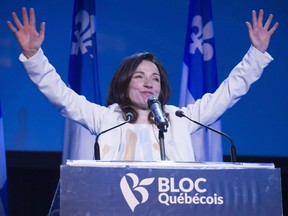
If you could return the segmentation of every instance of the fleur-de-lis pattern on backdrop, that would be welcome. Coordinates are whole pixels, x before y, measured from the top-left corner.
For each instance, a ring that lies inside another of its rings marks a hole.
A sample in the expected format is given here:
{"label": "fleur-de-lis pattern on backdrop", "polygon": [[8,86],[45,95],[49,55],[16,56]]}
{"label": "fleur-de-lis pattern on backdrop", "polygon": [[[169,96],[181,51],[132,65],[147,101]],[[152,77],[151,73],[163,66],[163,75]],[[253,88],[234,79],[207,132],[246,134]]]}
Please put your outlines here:
{"label": "fleur-de-lis pattern on backdrop", "polygon": [[[96,15],[95,0],[74,0],[74,9],[72,22],[71,41],[71,49],[69,62],[68,85],[77,93],[86,97],[90,101],[98,104],[102,104],[99,82],[97,55],[96,32]],[[63,148],[63,154],[62,159],[64,163],[68,159],[92,159],[94,156],[92,149],[94,149],[95,136],[90,134],[90,132],[77,123],[65,119],[64,143]]]}
{"label": "fleur-de-lis pattern on backdrop", "polygon": [[203,22],[201,16],[198,15],[193,18],[191,26],[192,29],[197,29],[191,33],[191,38],[192,42],[190,45],[190,49],[189,49],[191,54],[195,54],[196,50],[198,49],[201,53],[203,55],[203,59],[204,61],[208,61],[212,59],[213,58],[214,50],[213,46],[209,43],[208,39],[210,39],[214,38],[213,27],[213,23],[214,22],[210,21],[208,23],[203,26]]}
{"label": "fleur-de-lis pattern on backdrop", "polygon": [[[95,34],[95,16],[93,15],[89,15],[88,11],[83,10],[79,11],[74,20],[74,29],[75,29],[74,33],[76,41],[72,43],[71,51],[71,55],[78,55],[80,51],[83,56],[88,51],[87,47],[92,46],[93,46],[92,39],[93,34]],[[90,57],[94,59],[93,53],[90,53]]]}
{"label": "fleur-de-lis pattern on backdrop", "polygon": [[[182,81],[181,85],[179,106],[181,107],[189,104],[193,104],[196,100],[201,98],[206,93],[213,93],[216,89],[218,85],[217,77],[216,56],[214,45],[214,38],[212,13],[211,0],[190,0],[185,47],[182,74]],[[214,133],[205,129],[202,129],[191,135],[196,161],[222,161],[222,152],[221,137]],[[213,124],[213,128],[220,130],[220,120],[219,120]]]}

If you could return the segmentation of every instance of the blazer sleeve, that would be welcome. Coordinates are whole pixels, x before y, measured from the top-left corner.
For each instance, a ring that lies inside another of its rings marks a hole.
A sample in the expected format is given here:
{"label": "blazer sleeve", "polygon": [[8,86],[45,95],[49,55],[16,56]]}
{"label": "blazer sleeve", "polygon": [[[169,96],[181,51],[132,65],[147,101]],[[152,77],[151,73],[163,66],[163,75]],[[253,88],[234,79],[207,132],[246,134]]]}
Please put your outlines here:
{"label": "blazer sleeve", "polygon": [[[214,93],[208,93],[204,94],[202,98],[195,101],[195,103],[182,108],[182,111],[191,118],[204,124],[209,125],[213,123],[220,118],[223,113],[228,109],[232,107],[241,97],[247,93],[252,84],[258,80],[261,76],[265,67],[274,59],[267,53],[262,53],[254,47],[252,45],[245,55],[240,63],[236,65],[230,73],[228,77],[221,83]],[[195,131],[200,127],[194,124],[190,124],[190,128],[191,132]]]}
{"label": "blazer sleeve", "polygon": [[104,117],[103,116],[107,109],[107,108],[90,102],[83,96],[79,95],[65,84],[62,80],[60,76],[56,71],[54,67],[50,64],[47,58],[44,54],[42,49],[38,49],[40,50],[32,57],[28,59],[22,54],[19,56],[19,60],[22,62],[25,69],[29,77],[37,87],[54,106],[60,111],[63,116],[68,118],[79,123],[86,128],[92,133],[99,130],[100,123]]}

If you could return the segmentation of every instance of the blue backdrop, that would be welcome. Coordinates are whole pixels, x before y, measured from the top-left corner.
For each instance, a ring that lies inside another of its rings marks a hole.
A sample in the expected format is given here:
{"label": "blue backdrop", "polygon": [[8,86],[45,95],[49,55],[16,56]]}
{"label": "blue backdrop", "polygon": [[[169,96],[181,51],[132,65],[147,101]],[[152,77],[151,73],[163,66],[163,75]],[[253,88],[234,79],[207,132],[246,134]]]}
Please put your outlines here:
{"label": "blue backdrop", "polygon": [[[288,3],[284,1],[259,0],[249,1],[212,0],[217,61],[218,77],[219,82],[226,78],[231,69],[240,61],[250,45],[245,21],[251,20],[251,10],[263,8],[266,12],[273,13],[280,26],[273,37],[268,51],[275,59],[269,66],[260,80],[252,86],[250,92],[222,117],[222,130],[231,136],[236,144],[239,155],[276,156],[288,156],[287,126],[288,114],[287,110],[288,98],[286,92],[288,88],[287,57],[288,44],[287,40],[288,36]],[[28,78],[19,61],[18,57],[21,51],[13,35],[6,26],[6,21],[11,19],[11,11],[21,12],[21,7],[35,7],[38,27],[41,21],[46,21],[46,36],[43,46],[44,52],[66,82],[68,77],[68,67],[70,44],[70,36],[73,1],[61,0],[40,1],[34,0],[12,0],[6,1],[0,0],[0,98],[1,96],[6,150],[40,151],[62,151],[64,120],[56,110],[39,92]],[[120,1],[112,0],[96,0],[98,59],[102,98],[106,98],[108,86],[113,73],[124,57],[133,53],[141,51],[151,51],[157,55],[164,64],[169,73],[173,92],[170,103],[178,105],[179,99],[188,10],[188,0],[177,1],[173,0],[147,0],[143,1],[127,0]],[[224,140],[224,152],[228,153],[229,148]]]}

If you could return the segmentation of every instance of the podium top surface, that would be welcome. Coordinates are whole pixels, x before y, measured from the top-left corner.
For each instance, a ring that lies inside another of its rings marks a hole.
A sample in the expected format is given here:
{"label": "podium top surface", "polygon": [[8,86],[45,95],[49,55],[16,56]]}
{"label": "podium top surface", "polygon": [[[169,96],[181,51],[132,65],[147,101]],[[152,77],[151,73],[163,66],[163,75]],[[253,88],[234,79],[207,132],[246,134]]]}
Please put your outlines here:
{"label": "podium top surface", "polygon": [[65,164],[69,166],[94,167],[117,167],[122,168],[126,167],[141,168],[166,169],[164,168],[171,169],[274,169],[275,165],[272,163],[248,163],[238,162],[234,163],[230,162],[186,162],[164,161],[153,161],[149,162],[135,161],[106,161],[84,160],[68,160]]}

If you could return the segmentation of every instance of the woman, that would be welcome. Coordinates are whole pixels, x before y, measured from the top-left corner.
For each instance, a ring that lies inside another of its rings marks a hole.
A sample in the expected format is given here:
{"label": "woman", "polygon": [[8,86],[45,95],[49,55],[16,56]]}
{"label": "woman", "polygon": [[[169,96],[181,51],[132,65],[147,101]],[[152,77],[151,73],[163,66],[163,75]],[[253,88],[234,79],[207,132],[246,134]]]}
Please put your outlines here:
{"label": "woman", "polygon": [[[176,116],[175,112],[180,108],[166,104],[170,96],[170,89],[166,71],[160,62],[150,53],[140,53],[126,58],[117,70],[110,84],[107,107],[101,106],[87,101],[85,97],[77,95],[74,91],[68,88],[57,73],[44,54],[41,48],[45,33],[45,23],[41,23],[39,34],[35,25],[35,13],[31,7],[29,17],[25,8],[22,8],[23,25],[19,20],[15,12],[11,14],[16,27],[8,20],[7,25],[15,35],[22,49],[20,58],[30,78],[48,99],[53,104],[60,110],[63,116],[79,123],[88,129],[93,135],[121,123],[126,113],[131,112],[134,116],[133,121],[103,135],[99,140],[101,160],[130,160],[151,161],[160,160],[160,150],[158,136],[158,129],[154,123],[147,101],[150,96],[158,97],[161,104],[169,125],[165,134],[165,151],[166,159],[178,161],[196,161],[190,137],[192,133],[199,129],[198,125]],[[199,100],[181,109],[185,115],[203,124],[209,125],[216,121],[225,111],[236,103],[240,97],[246,94],[251,84],[260,78],[264,69],[273,58],[266,52],[272,35],[278,27],[278,22],[269,29],[273,17],[271,14],[263,27],[263,19],[264,11],[260,10],[258,18],[255,11],[252,11],[252,25],[247,21],[247,27],[252,45],[242,61],[233,69],[228,77],[213,94],[206,94]]]}

